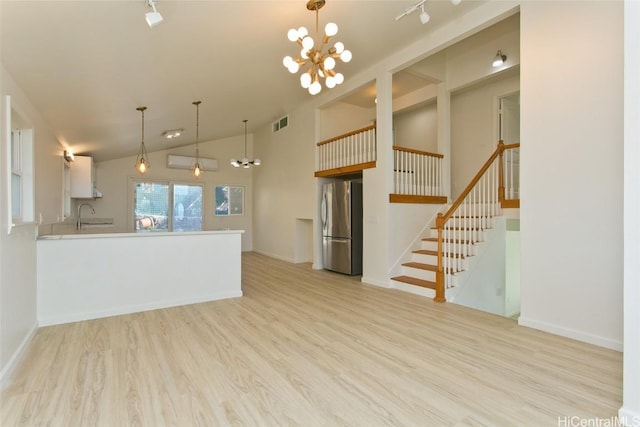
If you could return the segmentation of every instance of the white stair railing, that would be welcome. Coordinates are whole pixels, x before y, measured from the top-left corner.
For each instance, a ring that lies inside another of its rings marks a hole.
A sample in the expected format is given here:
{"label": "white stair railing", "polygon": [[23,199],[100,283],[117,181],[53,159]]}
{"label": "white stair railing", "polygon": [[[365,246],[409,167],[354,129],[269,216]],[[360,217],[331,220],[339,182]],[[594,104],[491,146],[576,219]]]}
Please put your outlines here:
{"label": "white stair railing", "polygon": [[520,199],[519,175],[520,153],[520,149],[519,144],[514,144],[512,145],[506,145],[503,155],[504,183],[504,199],[509,200]]}
{"label": "white stair railing", "polygon": [[316,143],[316,171],[322,171],[357,165],[376,161],[376,128],[374,124],[373,125]]}
{"label": "white stair railing", "polygon": [[394,193],[397,194],[423,196],[443,196],[442,184],[443,180],[442,176],[443,170],[443,155],[396,146],[393,147],[394,159]]}

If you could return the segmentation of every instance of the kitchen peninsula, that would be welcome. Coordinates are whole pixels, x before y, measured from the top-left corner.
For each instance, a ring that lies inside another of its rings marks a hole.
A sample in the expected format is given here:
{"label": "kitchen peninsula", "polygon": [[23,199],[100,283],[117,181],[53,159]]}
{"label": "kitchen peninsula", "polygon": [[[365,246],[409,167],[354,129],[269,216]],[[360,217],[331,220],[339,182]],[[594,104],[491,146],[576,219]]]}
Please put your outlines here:
{"label": "kitchen peninsula", "polygon": [[241,236],[244,230],[223,230],[219,231],[127,233],[74,234],[39,236],[37,243],[37,304],[39,326],[51,325],[189,304],[242,296],[241,281]]}

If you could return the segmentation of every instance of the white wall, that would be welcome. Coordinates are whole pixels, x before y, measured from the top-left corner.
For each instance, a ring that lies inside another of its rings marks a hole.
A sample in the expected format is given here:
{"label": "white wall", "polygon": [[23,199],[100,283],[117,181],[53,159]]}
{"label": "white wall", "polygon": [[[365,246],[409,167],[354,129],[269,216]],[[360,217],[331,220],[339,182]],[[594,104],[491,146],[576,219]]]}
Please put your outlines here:
{"label": "white wall", "polygon": [[318,141],[320,141],[335,137],[372,124],[376,116],[376,112],[375,108],[365,108],[341,102],[337,102],[319,110],[320,117],[319,122],[320,125],[318,129],[319,135]]}
{"label": "white wall", "polygon": [[[621,417],[627,417],[629,421],[635,417],[640,421],[640,348],[640,283],[640,212],[640,120],[640,57],[640,2],[628,1],[625,4],[625,51],[624,56],[625,62],[624,71],[625,79],[624,180],[624,330],[624,382],[623,405],[619,412]],[[630,421],[627,425],[634,425]]]}
{"label": "white wall", "polygon": [[394,114],[394,145],[400,146],[413,149],[437,153],[437,138],[438,134],[437,123],[437,105],[434,101],[425,105],[399,112]]}
{"label": "white wall", "polygon": [[[2,226],[0,230],[0,385],[5,386],[10,374],[26,347],[37,327],[36,312],[36,247],[35,243],[36,224],[27,224],[13,228],[11,234],[7,234],[7,226],[10,218],[7,210],[8,187],[5,155],[8,142],[4,128],[0,140],[0,149],[2,153],[0,165],[0,219]],[[35,197],[35,214],[38,219],[41,213],[44,221],[55,222],[62,209],[62,171],[61,162],[62,148],[41,117],[5,69],[0,67],[0,97],[10,96],[13,110],[20,115],[21,120],[34,129],[35,177],[36,182]],[[4,109],[4,101],[0,108]]]}
{"label": "white wall", "polygon": [[[242,237],[242,251],[252,251],[252,218],[253,214],[252,175],[259,166],[247,169],[230,166],[230,158],[241,158],[244,153],[244,134],[238,136],[212,141],[206,141],[199,144],[200,156],[204,158],[214,158],[218,160],[218,171],[206,171],[199,179],[193,177],[190,170],[167,168],[167,154],[195,156],[195,144],[173,149],[149,153],[150,169],[143,175],[138,174],[134,168],[135,156],[96,163],[96,186],[103,194],[103,198],[89,201],[96,211],[95,216],[100,217],[114,218],[114,232],[133,231],[131,179],[160,180],[170,180],[176,182],[190,184],[204,184],[203,204],[204,208],[203,230],[227,229],[225,228],[246,230]],[[245,214],[234,216],[214,216],[214,190],[217,185],[245,186]],[[247,153],[249,157],[256,158],[253,149],[253,134],[247,134]]]}
{"label": "white wall", "polygon": [[[550,2],[524,2],[521,6],[521,185],[523,197],[521,201],[521,324],[615,349],[622,349],[623,192],[622,188],[623,144],[623,8],[621,2],[597,1],[554,1]],[[605,62],[597,52],[607,52]]]}
{"label": "white wall", "polygon": [[253,183],[255,195],[254,202],[255,215],[253,219],[254,251],[291,262],[295,262],[296,223],[297,219],[314,220],[316,258],[318,254],[318,240],[319,232],[316,217],[316,208],[317,190],[314,176],[315,166],[315,110],[309,105],[304,105],[289,114],[289,126],[281,131],[273,134],[268,126],[255,133],[255,146],[256,154],[263,162],[263,166],[255,170]]}
{"label": "white wall", "polygon": [[498,133],[494,123],[494,118],[497,113],[496,99],[500,96],[520,90],[520,80],[516,69],[495,75],[489,80],[484,80],[479,84],[454,93],[451,97],[451,169],[452,197],[457,197],[497,147],[498,142],[497,137]]}

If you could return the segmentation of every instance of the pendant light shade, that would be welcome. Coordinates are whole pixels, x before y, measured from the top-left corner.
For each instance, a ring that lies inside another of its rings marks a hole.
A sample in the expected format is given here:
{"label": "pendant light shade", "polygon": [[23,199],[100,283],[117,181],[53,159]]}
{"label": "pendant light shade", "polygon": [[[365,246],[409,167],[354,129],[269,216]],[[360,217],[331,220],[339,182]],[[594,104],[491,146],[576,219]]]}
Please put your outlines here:
{"label": "pendant light shade", "polygon": [[199,150],[199,106],[201,103],[201,101],[194,101],[192,104],[196,106],[196,151],[195,162],[192,171],[194,177],[199,178],[203,173],[200,163]]}
{"label": "pendant light shade", "polygon": [[144,174],[150,167],[150,165],[144,141],[144,111],[148,108],[143,106],[135,109],[141,112],[141,118],[142,122],[141,131],[141,143],[138,155],[136,160],[135,167],[140,174]]}

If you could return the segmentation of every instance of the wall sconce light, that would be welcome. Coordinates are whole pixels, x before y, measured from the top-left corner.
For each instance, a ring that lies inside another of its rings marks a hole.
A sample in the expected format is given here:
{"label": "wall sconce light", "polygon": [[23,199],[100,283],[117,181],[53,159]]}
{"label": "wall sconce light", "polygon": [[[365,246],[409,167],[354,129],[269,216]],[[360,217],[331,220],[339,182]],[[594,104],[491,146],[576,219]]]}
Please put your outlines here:
{"label": "wall sconce light", "polygon": [[501,50],[498,50],[496,55],[492,63],[492,65],[494,68],[502,66],[505,62],[507,58],[507,56],[502,53]]}
{"label": "wall sconce light", "polygon": [[68,162],[72,162],[74,161],[74,157],[73,153],[67,150],[64,150],[63,155],[64,159]]}

